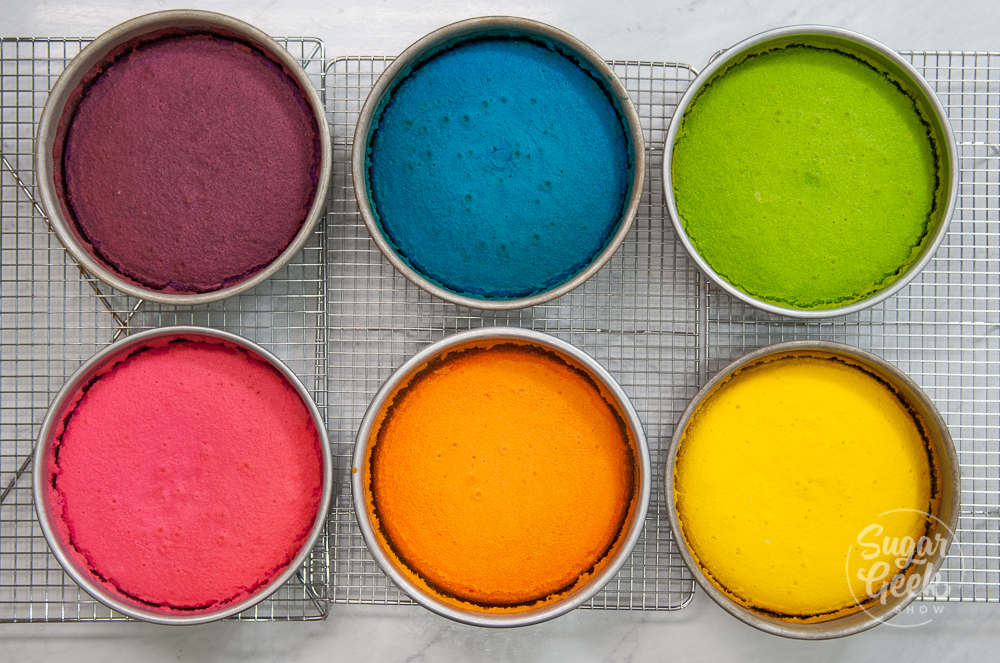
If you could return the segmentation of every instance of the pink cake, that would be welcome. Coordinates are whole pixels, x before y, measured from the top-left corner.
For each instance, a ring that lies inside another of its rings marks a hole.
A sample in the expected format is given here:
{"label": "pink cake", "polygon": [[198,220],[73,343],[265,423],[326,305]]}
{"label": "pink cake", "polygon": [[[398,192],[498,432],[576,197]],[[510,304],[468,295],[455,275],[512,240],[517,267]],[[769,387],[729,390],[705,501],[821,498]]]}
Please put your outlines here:
{"label": "pink cake", "polygon": [[312,110],[297,83],[274,60],[243,42],[213,34],[169,34],[134,42],[120,49],[88,75],[63,117],[55,147],[56,183],[65,211],[93,255],[123,277],[148,288],[166,292],[191,293],[212,291],[240,282],[273,262],[298,234],[312,204],[317,187],[320,154],[319,135]]}
{"label": "pink cake", "polygon": [[54,529],[76,562],[110,593],[149,610],[194,612],[218,610],[256,593],[289,566],[302,547],[314,523],[322,494],[323,468],[320,440],[307,406],[283,374],[245,350],[220,342],[180,340],[156,347],[141,348],[118,361],[84,387],[56,433],[48,464],[48,498]]}

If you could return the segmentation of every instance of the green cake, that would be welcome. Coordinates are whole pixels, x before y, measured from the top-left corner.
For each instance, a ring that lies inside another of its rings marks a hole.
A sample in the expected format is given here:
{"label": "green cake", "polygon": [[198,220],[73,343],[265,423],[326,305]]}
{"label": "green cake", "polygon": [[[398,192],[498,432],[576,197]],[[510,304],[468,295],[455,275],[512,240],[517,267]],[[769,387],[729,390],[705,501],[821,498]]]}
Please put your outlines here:
{"label": "green cake", "polygon": [[672,184],[679,217],[694,247],[715,272],[739,289],[764,302],[795,309],[827,309],[854,303],[888,286],[915,261],[928,238],[928,227],[935,211],[938,185],[937,152],[928,126],[910,95],[897,83],[865,61],[838,50],[805,45],[790,45],[752,55],[734,64],[703,88],[687,108],[673,147]]}

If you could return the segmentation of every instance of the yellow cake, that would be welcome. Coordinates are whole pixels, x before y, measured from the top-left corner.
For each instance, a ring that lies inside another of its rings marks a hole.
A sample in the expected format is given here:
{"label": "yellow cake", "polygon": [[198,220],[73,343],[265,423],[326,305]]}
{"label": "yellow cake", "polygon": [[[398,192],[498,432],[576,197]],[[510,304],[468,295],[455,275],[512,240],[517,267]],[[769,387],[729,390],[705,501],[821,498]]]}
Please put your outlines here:
{"label": "yellow cake", "polygon": [[[790,354],[746,366],[717,387],[696,410],[682,436],[674,469],[674,496],[684,542],[709,579],[728,596],[747,607],[788,620],[822,621],[853,612],[878,595],[893,576],[911,570],[911,550],[886,550],[881,541],[915,541],[925,534],[938,490],[933,456],[918,419],[886,382],[848,361],[821,355]],[[873,570],[893,569],[882,581]]]}

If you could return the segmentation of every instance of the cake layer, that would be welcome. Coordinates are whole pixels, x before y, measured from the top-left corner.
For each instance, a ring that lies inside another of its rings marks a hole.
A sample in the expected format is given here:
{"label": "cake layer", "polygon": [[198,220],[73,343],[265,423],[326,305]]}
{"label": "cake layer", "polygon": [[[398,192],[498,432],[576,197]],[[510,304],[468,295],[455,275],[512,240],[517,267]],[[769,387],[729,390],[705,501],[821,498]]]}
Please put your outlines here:
{"label": "cake layer", "polygon": [[588,265],[604,249],[622,218],[631,172],[630,147],[619,113],[596,76],[552,47],[525,38],[475,38],[440,52],[411,71],[394,89],[375,120],[368,153],[368,183],[375,215],[392,246],[412,267],[433,282],[459,294],[482,299],[519,298],[548,290],[566,281]]}
{"label": "cake layer", "polygon": [[829,308],[856,302],[889,285],[914,262],[925,243],[938,185],[935,146],[912,98],[892,80],[862,60],[838,51],[808,46],[788,46],[745,58],[711,81],[690,104],[679,130],[673,153],[673,189],[680,219],[697,251],[714,271],[739,289],[766,302],[800,309]]}
{"label": "cake layer", "polygon": [[161,611],[212,611],[251,596],[285,570],[300,550],[313,525],[321,496],[323,464],[319,437],[308,408],[292,385],[275,369],[241,349],[213,342],[185,341],[134,352],[87,386],[57,435],[48,464],[49,501],[57,534],[64,540],[76,562],[109,591],[127,601]]}
{"label": "cake layer", "polygon": [[75,109],[68,107],[65,145],[56,146],[62,174],[56,183],[77,229],[95,256],[123,276],[150,289],[182,293],[211,291],[242,281],[271,263],[292,241],[305,220],[316,191],[320,152],[317,129],[309,104],[294,80],[260,51],[241,42],[211,34],[167,36],[134,44],[108,63],[86,85]]}
{"label": "cake layer", "polygon": [[481,610],[521,609],[542,603],[565,592],[606,563],[619,541],[633,501],[636,463],[621,420],[588,377],[550,353],[517,345],[500,345],[487,349],[465,349],[433,362],[396,395],[376,426],[367,468],[366,493],[378,536],[412,579],[428,591]]}
{"label": "cake layer", "polygon": [[[933,461],[922,431],[910,411],[885,384],[857,366],[833,358],[793,355],[746,367],[717,388],[696,410],[681,440],[674,469],[676,510],[686,544],[709,578],[726,593],[745,606],[789,619],[820,620],[852,612],[883,589],[892,576],[907,568],[911,552],[896,542],[917,541],[925,532],[935,495]],[[868,545],[884,538],[896,548]],[[892,571],[878,581],[878,568]]]}

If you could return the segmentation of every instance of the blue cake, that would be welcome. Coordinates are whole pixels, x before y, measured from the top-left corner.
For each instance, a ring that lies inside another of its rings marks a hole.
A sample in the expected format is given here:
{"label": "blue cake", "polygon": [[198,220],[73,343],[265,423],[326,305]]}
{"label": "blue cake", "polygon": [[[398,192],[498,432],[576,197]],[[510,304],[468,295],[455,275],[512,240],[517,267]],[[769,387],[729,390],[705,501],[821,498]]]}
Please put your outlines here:
{"label": "blue cake", "polygon": [[632,165],[631,146],[619,109],[595,74],[551,45],[520,37],[480,37],[456,43],[424,60],[399,79],[378,110],[368,142],[367,182],[372,208],[387,240],[408,264],[432,282],[458,294],[484,300],[516,299],[547,291],[569,280],[599,256],[619,226],[629,193]]}

